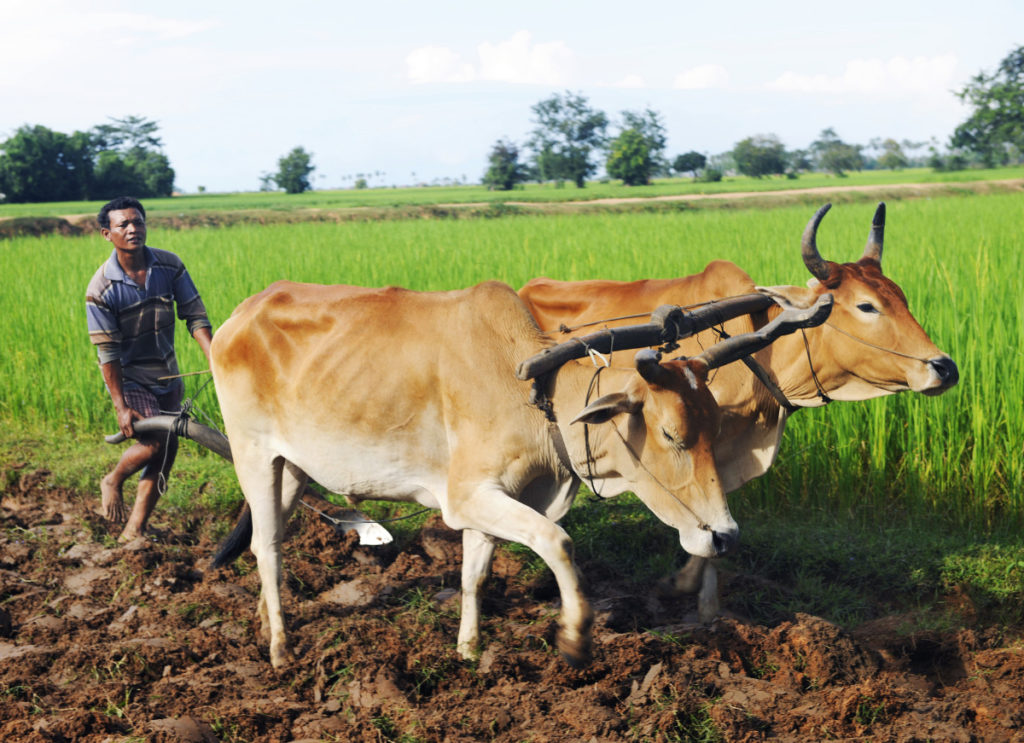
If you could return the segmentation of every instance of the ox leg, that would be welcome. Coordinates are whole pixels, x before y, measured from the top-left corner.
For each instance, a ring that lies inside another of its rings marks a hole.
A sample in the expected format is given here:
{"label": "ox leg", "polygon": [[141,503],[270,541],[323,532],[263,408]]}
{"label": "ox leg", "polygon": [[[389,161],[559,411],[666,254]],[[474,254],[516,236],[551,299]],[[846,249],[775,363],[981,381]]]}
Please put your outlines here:
{"label": "ox leg", "polygon": [[251,548],[256,557],[261,583],[259,610],[263,633],[269,635],[271,663],[276,669],[286,665],[289,659],[280,592],[281,574],[281,548],[284,532],[284,521],[282,509],[282,488],[283,461],[251,447],[233,445],[232,449],[238,478],[251,511],[253,528]]}
{"label": "ox leg", "polygon": [[672,588],[675,593],[684,593],[688,594],[695,593],[700,589],[705,566],[709,561],[705,558],[691,555],[685,565],[678,571],[674,575],[672,581]]}
{"label": "ox leg", "polygon": [[477,530],[468,528],[463,530],[462,595],[461,617],[457,648],[457,652],[465,659],[475,659],[479,649],[479,627],[481,611],[481,592],[488,574],[496,543],[492,538]]}
{"label": "ox leg", "polygon": [[671,579],[671,590],[677,594],[687,594],[698,593],[698,621],[704,624],[711,623],[720,612],[720,602],[718,586],[718,572],[714,562],[706,558],[691,556],[688,561]]}
{"label": "ox leg", "polygon": [[700,591],[698,595],[698,620],[704,624],[709,624],[720,614],[720,604],[718,580],[718,571],[713,561],[705,560]]}
{"label": "ox leg", "polygon": [[[562,612],[557,642],[559,649],[568,662],[575,666],[583,666],[591,660],[591,628],[594,613],[582,592],[573,557],[573,545],[571,539],[563,529],[530,507],[515,500],[501,490],[489,488],[476,490],[458,506],[445,512],[445,521],[454,529],[475,529],[497,538],[518,542],[530,548],[541,557],[553,572],[559,588],[562,601]],[[465,626],[472,618],[463,615],[459,638],[479,637],[479,626]]]}

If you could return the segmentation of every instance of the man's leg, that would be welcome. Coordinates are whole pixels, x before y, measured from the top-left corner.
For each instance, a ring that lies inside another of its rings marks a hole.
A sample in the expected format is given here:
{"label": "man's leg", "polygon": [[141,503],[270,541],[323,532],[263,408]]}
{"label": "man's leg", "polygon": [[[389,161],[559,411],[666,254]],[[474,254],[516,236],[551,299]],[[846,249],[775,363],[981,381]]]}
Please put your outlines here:
{"label": "man's leg", "polygon": [[124,523],[128,515],[123,496],[123,485],[126,480],[147,465],[154,457],[156,443],[151,441],[137,441],[124,451],[115,469],[102,478],[100,483],[101,495],[101,507],[100,514],[114,523]]}
{"label": "man's leg", "polygon": [[151,441],[153,445],[152,454],[145,463],[145,469],[139,479],[137,494],[133,508],[124,529],[118,539],[122,544],[145,534],[148,521],[164,488],[174,462],[178,448],[177,437],[171,433],[169,437]]}

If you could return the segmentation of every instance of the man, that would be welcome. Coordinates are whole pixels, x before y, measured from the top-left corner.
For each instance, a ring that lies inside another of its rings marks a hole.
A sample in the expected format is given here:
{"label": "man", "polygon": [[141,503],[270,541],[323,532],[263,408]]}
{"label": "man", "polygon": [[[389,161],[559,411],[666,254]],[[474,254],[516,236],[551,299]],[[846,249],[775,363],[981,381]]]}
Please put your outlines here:
{"label": "man", "polygon": [[[107,261],[99,268],[88,285],[86,300],[89,337],[97,347],[101,372],[115,410],[120,431],[127,437],[133,436],[133,422],[162,413],[180,412],[184,386],[180,378],[174,348],[174,308],[208,359],[212,338],[211,327],[201,298],[181,260],[175,254],[146,246],[145,210],[140,202],[130,197],[119,197],[104,205],[97,216],[103,237],[115,248]],[[176,436],[141,437],[124,451],[115,469],[101,479],[101,514],[114,523],[126,523],[117,541],[125,543],[143,535],[178,450]],[[123,498],[123,482],[142,469],[134,505],[129,517]]]}

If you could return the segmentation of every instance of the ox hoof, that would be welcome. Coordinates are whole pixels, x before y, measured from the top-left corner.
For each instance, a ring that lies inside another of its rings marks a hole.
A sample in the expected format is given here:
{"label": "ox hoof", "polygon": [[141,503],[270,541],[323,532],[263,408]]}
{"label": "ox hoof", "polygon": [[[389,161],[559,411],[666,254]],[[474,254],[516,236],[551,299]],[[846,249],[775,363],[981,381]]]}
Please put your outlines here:
{"label": "ox hoof", "polygon": [[456,650],[458,655],[465,661],[476,661],[479,657],[479,650],[477,644],[475,643],[458,643]]}
{"label": "ox hoof", "polygon": [[574,669],[580,669],[590,664],[592,660],[592,643],[589,634],[585,636],[572,640],[566,637],[564,632],[559,631],[557,639],[557,647],[565,661]]}
{"label": "ox hoof", "polygon": [[280,648],[271,648],[270,655],[270,660],[272,667],[276,670],[282,670],[294,665],[294,656],[290,650],[286,647]]}

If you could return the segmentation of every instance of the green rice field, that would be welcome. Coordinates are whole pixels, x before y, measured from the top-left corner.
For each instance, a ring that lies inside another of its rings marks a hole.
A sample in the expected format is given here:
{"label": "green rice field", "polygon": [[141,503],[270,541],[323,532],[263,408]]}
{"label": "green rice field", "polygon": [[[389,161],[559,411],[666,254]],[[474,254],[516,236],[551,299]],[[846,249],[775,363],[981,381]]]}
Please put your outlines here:
{"label": "green rice field", "polygon": [[[836,507],[878,518],[940,519],[954,525],[982,528],[1024,525],[1024,260],[1019,246],[1024,200],[1018,193],[889,201],[884,269],[906,292],[913,312],[937,345],[959,364],[961,384],[936,399],[908,393],[860,403],[838,403],[791,417],[779,461],[769,475],[746,486],[743,493],[761,508],[781,503]],[[495,219],[310,223],[150,231],[149,244],[179,253],[199,287],[216,328],[240,301],[278,279],[375,286],[393,284],[420,290],[452,289],[495,278],[517,287],[536,275],[563,279],[672,277],[695,273],[715,258],[733,260],[761,284],[804,284],[809,276],[800,259],[799,237],[813,209],[803,205],[778,208],[693,210],[674,212],[502,217]],[[95,236],[18,238],[0,243],[6,287],[0,295],[0,323],[6,342],[0,357],[0,418],[6,426],[29,424],[87,437],[112,432],[115,423],[85,326],[84,291],[90,276],[109,254],[109,244]],[[840,262],[856,260],[864,247],[874,203],[844,203],[831,210],[818,233],[823,256]],[[198,349],[180,328],[178,345],[182,371],[205,369]],[[199,394],[198,405],[216,415],[211,385]],[[188,378],[189,394],[196,394],[206,377]]]}

